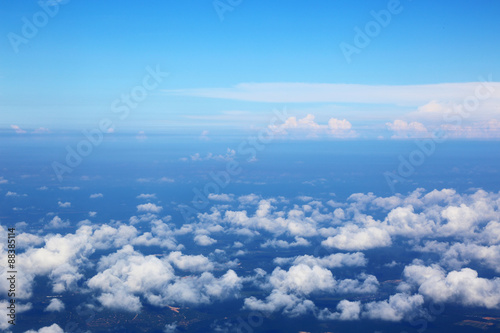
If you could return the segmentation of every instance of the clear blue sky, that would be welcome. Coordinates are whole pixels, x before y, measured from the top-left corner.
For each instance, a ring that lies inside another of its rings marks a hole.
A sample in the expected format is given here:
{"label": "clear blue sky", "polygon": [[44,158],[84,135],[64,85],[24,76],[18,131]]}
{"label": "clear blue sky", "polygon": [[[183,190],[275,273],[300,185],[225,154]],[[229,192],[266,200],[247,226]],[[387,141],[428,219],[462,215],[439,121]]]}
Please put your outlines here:
{"label": "clear blue sky", "polygon": [[[286,106],[300,117],[316,109],[318,121],[332,117],[348,118],[348,112],[360,111],[351,121],[358,124],[375,112],[390,120],[397,118],[393,113],[410,111],[419,105],[400,108],[390,103],[357,106],[355,102],[284,103],[250,102],[219,98],[205,98],[172,94],[168,90],[230,88],[242,83],[310,83],[382,85],[419,85],[476,82],[480,75],[492,75],[494,82],[500,77],[500,2],[491,0],[478,2],[460,1],[401,0],[401,13],[392,15],[391,22],[347,63],[339,46],[343,42],[353,44],[356,26],[362,28],[373,19],[369,12],[387,9],[388,1],[283,1],[244,0],[231,11],[226,11],[221,22],[211,0],[159,1],[120,1],[72,0],[59,3],[59,12],[26,43],[19,45],[19,52],[15,53],[7,36],[11,32],[22,36],[23,16],[33,21],[33,15],[41,10],[36,1],[3,1],[0,13],[0,95],[1,129],[7,129],[13,124],[30,129],[45,127],[54,130],[87,128],[110,113],[110,103],[142,82],[147,66],[158,66],[171,74],[133,111],[133,115],[119,125],[124,129],[133,131],[162,126],[237,126],[234,120],[221,116],[230,113],[245,115],[245,124],[261,125],[272,108]],[[219,120],[204,124],[198,120],[206,116],[219,116]],[[345,113],[331,114],[336,108],[344,109]]]}

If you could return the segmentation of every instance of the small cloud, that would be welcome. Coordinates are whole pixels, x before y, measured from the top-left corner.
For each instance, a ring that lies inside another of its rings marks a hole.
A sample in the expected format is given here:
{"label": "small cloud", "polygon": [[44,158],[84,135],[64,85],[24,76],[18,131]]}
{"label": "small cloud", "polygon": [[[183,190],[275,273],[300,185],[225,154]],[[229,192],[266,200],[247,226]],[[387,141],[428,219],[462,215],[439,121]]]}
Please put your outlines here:
{"label": "small cloud", "polygon": [[217,241],[214,239],[206,235],[198,235],[194,237],[194,240],[197,245],[204,246],[209,246],[216,243]]}
{"label": "small cloud", "polygon": [[147,136],[146,136],[144,131],[139,131],[137,135],[136,134],[136,139],[140,141],[143,141],[147,139]]}
{"label": "small cloud", "polygon": [[140,212],[144,212],[159,213],[163,208],[152,203],[147,203],[145,204],[137,205],[137,210]]}
{"label": "small cloud", "polygon": [[166,182],[171,183],[175,182],[175,180],[171,178],[166,177],[162,177],[157,181],[162,182]]}
{"label": "small cloud", "polygon": [[210,140],[209,136],[208,138],[209,131],[207,130],[203,130],[200,136],[200,138],[201,140],[206,141]]}
{"label": "small cloud", "polygon": [[3,178],[5,177],[0,177],[0,184],[7,184],[8,182],[8,180],[6,179]]}
{"label": "small cloud", "polygon": [[8,197],[19,197],[24,196],[24,197],[28,195],[26,194],[19,194],[16,192],[8,191],[5,196]]}
{"label": "small cloud", "polygon": [[48,187],[46,186],[42,186],[36,189],[42,191],[48,190]]}
{"label": "small cloud", "polygon": [[229,202],[233,201],[233,195],[223,194],[217,194],[211,193],[208,195],[208,199],[216,201]]}
{"label": "small cloud", "polygon": [[58,201],[58,203],[59,207],[63,208],[67,208],[71,207],[71,202],[64,202]]}
{"label": "small cloud", "polygon": [[22,129],[17,125],[10,125],[11,128],[18,134],[25,134],[26,132],[26,131]]}
{"label": "small cloud", "polygon": [[103,194],[101,193],[96,193],[92,194],[88,197],[92,199],[101,198],[103,197]]}
{"label": "small cloud", "polygon": [[63,221],[60,217],[56,216],[47,224],[46,228],[51,229],[55,229],[69,227],[70,225],[69,221]]}
{"label": "small cloud", "polygon": [[97,214],[97,212],[93,211],[91,211],[87,214],[89,214],[89,217],[95,217]]}
{"label": "small cloud", "polygon": [[41,128],[36,129],[33,131],[31,132],[34,134],[45,134],[50,133],[52,132],[48,129],[43,127],[39,127]]}
{"label": "small cloud", "polygon": [[64,310],[65,306],[63,302],[60,300],[56,298],[52,298],[49,304],[44,311],[49,312],[59,312],[63,310]]}
{"label": "small cloud", "polygon": [[59,189],[64,190],[78,190],[81,188],[77,186],[65,186],[63,187],[59,187]]}
{"label": "small cloud", "polygon": [[392,123],[386,123],[387,128],[395,134],[390,138],[395,139],[420,138],[424,138],[431,137],[431,134],[423,124],[419,122],[411,122],[409,123],[403,120],[396,120]]}
{"label": "small cloud", "polygon": [[151,199],[156,198],[156,194],[141,194],[136,197],[136,198],[141,199]]}

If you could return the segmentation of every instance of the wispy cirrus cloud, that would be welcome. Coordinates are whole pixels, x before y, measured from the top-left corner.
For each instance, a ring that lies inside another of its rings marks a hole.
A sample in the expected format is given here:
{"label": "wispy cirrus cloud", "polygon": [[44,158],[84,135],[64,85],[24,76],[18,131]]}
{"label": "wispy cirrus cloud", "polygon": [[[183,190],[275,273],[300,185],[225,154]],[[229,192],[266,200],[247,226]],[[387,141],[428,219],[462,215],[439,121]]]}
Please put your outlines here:
{"label": "wispy cirrus cloud", "polygon": [[461,100],[477,92],[481,94],[490,93],[492,99],[500,100],[500,82],[482,82],[447,83],[414,85],[376,85],[354,84],[319,83],[278,82],[262,83],[241,83],[232,87],[218,88],[208,88],[165,90],[163,91],[170,95],[189,96],[211,98],[258,102],[285,103],[353,103],[386,104],[394,104],[412,106],[419,106],[433,100],[441,100],[452,101]]}

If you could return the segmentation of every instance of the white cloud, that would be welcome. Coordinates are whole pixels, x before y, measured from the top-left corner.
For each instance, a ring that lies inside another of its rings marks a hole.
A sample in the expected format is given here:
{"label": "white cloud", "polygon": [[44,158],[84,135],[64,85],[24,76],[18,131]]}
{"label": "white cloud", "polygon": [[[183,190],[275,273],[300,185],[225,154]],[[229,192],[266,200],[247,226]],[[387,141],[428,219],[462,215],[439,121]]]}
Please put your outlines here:
{"label": "white cloud", "polygon": [[45,311],[50,312],[59,312],[63,310],[64,310],[65,307],[63,302],[60,300],[56,298],[52,298],[49,304],[46,308]]}
{"label": "white cloud", "polygon": [[478,277],[478,272],[469,268],[464,268],[459,271],[452,271],[447,273],[440,267],[436,265],[430,266],[424,266],[418,263],[406,267],[404,271],[404,275],[407,281],[417,287],[420,294],[431,299],[436,302],[453,302],[468,306],[476,306],[490,308],[500,308],[500,278],[487,279]]}
{"label": "white cloud", "polygon": [[24,333],[64,333],[64,331],[61,327],[56,324],[53,324],[53,325],[41,328],[38,330],[37,331],[33,330],[29,330]]}
{"label": "white cloud", "polygon": [[234,200],[232,195],[224,194],[217,194],[211,193],[208,195],[208,199],[216,201],[226,202],[230,202]]}
{"label": "white cloud", "polygon": [[336,248],[344,250],[364,250],[373,248],[390,246],[392,243],[390,234],[386,230],[376,227],[360,228],[352,223],[343,227],[339,228],[339,232],[336,236],[330,237],[321,242],[323,246]]}
{"label": "white cloud", "polygon": [[213,88],[166,90],[167,94],[251,101],[282,103],[321,103],[325,102],[340,103],[369,103],[392,104],[415,106],[419,106],[434,100],[443,100],[462,101],[466,97],[472,95],[480,87],[486,94],[487,90],[491,92],[490,100],[500,100],[500,83],[492,82],[489,77],[487,82],[445,83],[421,85],[373,85],[351,84],[305,83],[242,83],[230,88]]}
{"label": "white cloud", "polygon": [[204,246],[209,246],[215,244],[217,241],[214,239],[206,235],[198,235],[194,237],[194,240],[197,245]]}
{"label": "white cloud", "polygon": [[386,125],[388,129],[394,132],[393,139],[421,138],[425,138],[432,137],[432,135],[422,123],[418,122],[411,122],[409,123],[403,120],[396,120],[392,123],[388,122]]}
{"label": "white cloud", "polygon": [[403,320],[410,320],[413,318],[426,318],[425,313],[422,309],[422,306],[424,302],[422,295],[410,295],[403,293],[399,293],[389,297],[389,300],[371,302],[364,305],[364,310],[362,314],[364,318],[384,320],[397,322]]}
{"label": "white cloud", "polygon": [[71,202],[64,202],[58,201],[58,206],[61,208],[67,208],[71,207]]}
{"label": "white cloud", "polygon": [[103,197],[103,194],[101,193],[96,193],[92,194],[88,197],[92,199],[101,198]]}
{"label": "white cloud", "polygon": [[139,212],[143,212],[158,213],[164,208],[156,205],[152,203],[147,203],[145,204],[137,205],[137,209]]}
{"label": "white cloud", "polygon": [[46,225],[46,228],[52,228],[56,229],[57,228],[65,228],[70,226],[70,222],[67,220],[68,221],[63,221],[60,217],[56,216],[54,216],[50,222]]}
{"label": "white cloud", "polygon": [[21,134],[25,134],[26,132],[26,131],[22,129],[17,125],[10,125],[10,127],[16,132],[14,133]]}
{"label": "white cloud", "polygon": [[156,194],[141,194],[136,197],[136,198],[141,199],[152,199],[156,198]]}
{"label": "white cloud", "polygon": [[59,187],[59,189],[64,190],[78,190],[81,188],[77,186],[62,186],[64,187]]}
{"label": "white cloud", "polygon": [[311,114],[307,114],[304,118],[298,119],[294,116],[292,116],[287,119],[280,125],[270,125],[268,128],[275,134],[305,137],[316,137],[320,135],[325,135],[340,138],[351,138],[357,136],[356,132],[350,129],[352,126],[350,122],[345,119],[330,118],[327,124],[318,124],[315,120],[315,116]]}

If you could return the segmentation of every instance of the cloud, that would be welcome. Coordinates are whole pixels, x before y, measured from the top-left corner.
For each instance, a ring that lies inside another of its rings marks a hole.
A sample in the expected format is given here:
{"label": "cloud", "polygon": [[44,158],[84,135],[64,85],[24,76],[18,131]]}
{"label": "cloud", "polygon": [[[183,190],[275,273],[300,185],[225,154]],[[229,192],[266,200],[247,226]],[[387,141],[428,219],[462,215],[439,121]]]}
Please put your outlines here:
{"label": "cloud", "polygon": [[351,84],[305,83],[241,83],[231,88],[211,88],[164,90],[168,95],[190,96],[260,102],[283,103],[360,103],[389,104],[417,106],[438,100],[462,101],[467,97],[473,94],[478,88],[491,93],[490,98],[496,100],[500,99],[500,83],[491,82],[491,77],[484,82],[447,83],[420,85],[373,85]]}
{"label": "cloud", "polygon": [[17,125],[10,125],[10,126],[15,132],[15,133],[19,134],[23,134],[27,133],[26,131],[22,129]]}
{"label": "cloud", "polygon": [[64,187],[59,187],[59,189],[64,190],[78,190],[81,188],[77,186],[62,186]]}
{"label": "cloud", "polygon": [[60,217],[56,216],[52,218],[52,219],[46,226],[46,228],[50,228],[54,229],[61,228],[65,228],[70,226],[70,222],[68,221],[63,221]]}
{"label": "cloud", "polygon": [[49,304],[46,308],[45,311],[50,312],[59,312],[63,310],[64,310],[65,307],[63,302],[60,300],[56,298],[52,298]]}
{"label": "cloud", "polygon": [[337,138],[351,138],[357,136],[356,132],[350,129],[352,126],[350,122],[345,119],[339,120],[340,119],[331,118],[326,125],[318,124],[315,120],[315,116],[311,114],[307,114],[304,118],[298,119],[294,116],[292,116],[287,119],[280,125],[269,125],[268,128],[272,133],[282,135],[296,137],[308,137],[329,136]]}
{"label": "cloud", "polygon": [[321,243],[323,246],[336,248],[344,250],[364,250],[373,248],[390,246],[392,243],[390,234],[386,230],[376,227],[360,228],[352,223],[343,227],[339,228],[339,233],[335,236],[329,237]]}
{"label": "cloud", "polygon": [[64,333],[64,331],[61,327],[56,324],[53,324],[53,325],[41,328],[38,330],[37,331],[33,330],[29,330],[24,333]]}
{"label": "cloud", "polygon": [[64,202],[58,201],[58,206],[61,208],[67,208],[71,207],[71,202]]}
{"label": "cloud", "polygon": [[8,182],[9,181],[2,176],[0,176],[0,184],[7,184]]}
{"label": "cloud", "polygon": [[136,198],[141,199],[152,199],[156,198],[156,194],[141,194],[136,197]]}
{"label": "cloud", "polygon": [[302,246],[310,246],[311,244],[309,241],[304,238],[300,237],[295,237],[295,241],[294,242],[290,242],[283,240],[271,239],[262,244],[261,247],[265,248],[269,247],[278,248],[288,248]]}
{"label": "cloud", "polygon": [[399,293],[394,295],[390,296],[388,300],[371,302],[364,305],[364,310],[362,314],[363,318],[375,319],[398,322],[404,320],[410,320],[413,318],[426,318],[425,312],[421,309],[425,299],[420,295],[410,295],[403,293]]}
{"label": "cloud", "polygon": [[336,308],[338,312],[331,313],[328,309],[324,309],[319,312],[317,317],[321,320],[343,320],[341,321],[360,320],[361,308],[361,301],[353,301],[343,300],[338,303]]}
{"label": "cloud", "polygon": [[438,303],[447,302],[453,302],[468,306],[472,306],[490,308],[500,308],[500,278],[487,279],[478,277],[477,271],[469,268],[464,268],[459,271],[452,271],[447,273],[440,267],[436,265],[426,266],[417,263],[404,268],[404,275],[407,281],[418,288],[418,292],[424,296]]}
{"label": "cloud", "polygon": [[[353,267],[358,266],[366,266],[367,262],[368,262],[363,253],[359,252],[354,253],[337,253],[326,256],[321,258],[308,255],[304,255],[291,258],[287,258],[287,262],[292,262],[294,265],[303,264],[310,266],[308,267],[318,266],[326,268]],[[277,260],[284,258],[276,258]]]}
{"label": "cloud", "polygon": [[197,245],[204,246],[209,246],[214,244],[218,242],[214,239],[206,235],[198,235],[194,237],[194,240]]}
{"label": "cloud", "polygon": [[433,137],[432,135],[422,123],[414,121],[409,123],[403,120],[396,120],[390,124],[390,122],[386,123],[387,128],[395,134],[390,138],[395,139],[421,138]]}
{"label": "cloud", "polygon": [[101,193],[96,193],[92,194],[88,197],[92,199],[101,198],[103,197],[103,194]]}
{"label": "cloud", "polygon": [[26,194],[19,194],[16,192],[9,191],[4,195],[7,197],[24,197],[28,195]]}
{"label": "cloud", "polygon": [[211,193],[208,195],[208,199],[216,201],[229,202],[233,201],[234,200],[233,195],[223,194],[219,194]]}
{"label": "cloud", "polygon": [[147,203],[145,204],[137,205],[137,209],[139,212],[143,212],[158,213],[164,208],[156,205],[152,203]]}

